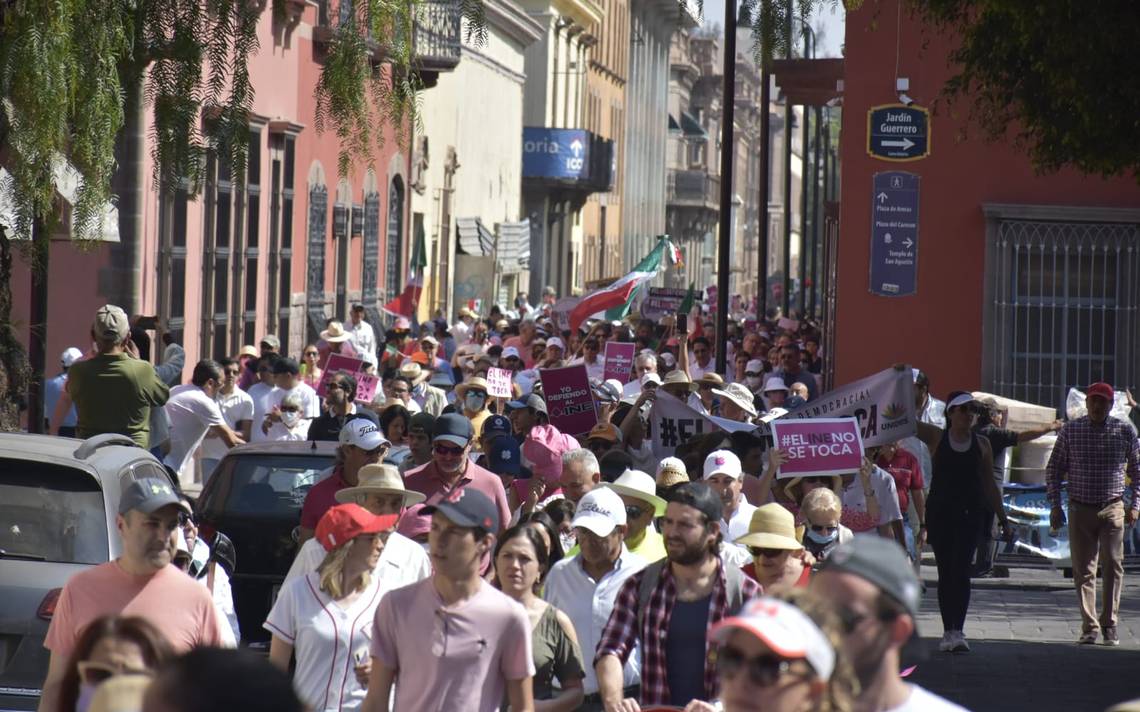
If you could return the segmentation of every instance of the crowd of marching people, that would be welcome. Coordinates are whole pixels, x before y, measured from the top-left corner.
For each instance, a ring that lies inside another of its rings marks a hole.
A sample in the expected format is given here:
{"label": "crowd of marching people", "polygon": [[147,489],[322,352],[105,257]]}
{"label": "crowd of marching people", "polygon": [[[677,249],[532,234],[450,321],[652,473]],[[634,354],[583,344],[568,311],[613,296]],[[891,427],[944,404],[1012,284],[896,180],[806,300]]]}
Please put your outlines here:
{"label": "crowd of marching people", "polygon": [[[559,328],[552,291],[522,312],[460,310],[456,323],[438,319],[415,325],[402,318],[378,334],[360,306],[292,358],[274,334],[222,361],[201,360],[181,384],[185,354],[170,342],[158,367],[149,361],[150,343],[117,306],[96,313],[89,354],[70,348],[61,361],[66,372],[46,409],[53,432],[87,437],[112,431],[127,435],[161,459],[176,487],[159,480],[135,481],[119,502],[122,557],[74,576],[61,593],[46,643],[52,656],[41,711],[97,710],[116,694],[138,700],[144,710],[578,710],[633,711],[638,709],[907,712],[961,709],[904,679],[900,672],[915,643],[923,585],[917,567],[928,544],[937,562],[943,653],[970,651],[965,632],[971,577],[985,573],[988,542],[1009,532],[993,461],[997,450],[1062,427],[1017,433],[996,427],[989,405],[962,391],[937,400],[925,372],[913,369],[915,435],[867,448],[858,470],[827,475],[781,476],[789,455],[766,435],[765,425],[824,395],[821,332],[808,321],[731,319],[728,339],[719,340],[707,313],[660,320],[591,320],[578,329]],[[195,529],[193,504],[176,486],[208,479],[228,448],[247,442],[325,440],[337,443],[335,466],[309,492],[300,513],[298,552],[263,627],[271,634],[268,661],[233,649],[242,640],[227,580],[235,564],[224,536],[204,543]],[[1135,522],[1138,500],[1124,511],[1125,471],[1136,489],[1140,453],[1135,434],[1105,415],[1112,388],[1098,383],[1088,390],[1088,416],[1064,426],[1050,472],[1050,496],[1066,488],[1084,533],[1073,538],[1085,642],[1114,643],[1120,589],[1115,521]],[[564,432],[543,378],[546,371],[579,366],[585,369],[597,421],[585,432]],[[658,401],[675,402],[715,426],[681,438],[664,454],[651,416]],[[606,343],[634,344],[629,376],[607,379]],[[1104,610],[1096,614],[1095,581],[1098,549],[1107,571]],[[336,369],[334,355],[362,362],[359,370]],[[1111,453],[1092,462],[1083,453],[1110,444]]]}

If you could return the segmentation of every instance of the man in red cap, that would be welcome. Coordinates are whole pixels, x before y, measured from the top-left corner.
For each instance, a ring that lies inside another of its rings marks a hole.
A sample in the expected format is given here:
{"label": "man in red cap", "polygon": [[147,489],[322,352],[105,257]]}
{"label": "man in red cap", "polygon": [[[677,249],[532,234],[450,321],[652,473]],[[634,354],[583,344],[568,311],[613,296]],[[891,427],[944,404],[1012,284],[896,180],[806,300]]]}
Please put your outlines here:
{"label": "man in red cap", "polygon": [[[1133,526],[1140,511],[1140,442],[1131,424],[1109,415],[1114,399],[1114,389],[1107,383],[1100,382],[1090,385],[1086,392],[1087,415],[1068,422],[1060,431],[1046,471],[1047,493],[1051,506],[1051,527],[1058,530],[1066,521],[1061,501],[1062,488],[1067,489],[1069,506],[1069,535],[1074,583],[1078,593],[1082,624],[1078,644],[1095,644],[1101,632],[1105,646],[1120,645],[1116,627],[1123,575],[1123,542],[1125,525]],[[1096,608],[1096,573],[1100,551],[1108,560],[1100,562],[1104,573],[1102,609],[1098,620]],[[1126,510],[1123,501],[1126,469],[1131,482],[1131,506]]]}

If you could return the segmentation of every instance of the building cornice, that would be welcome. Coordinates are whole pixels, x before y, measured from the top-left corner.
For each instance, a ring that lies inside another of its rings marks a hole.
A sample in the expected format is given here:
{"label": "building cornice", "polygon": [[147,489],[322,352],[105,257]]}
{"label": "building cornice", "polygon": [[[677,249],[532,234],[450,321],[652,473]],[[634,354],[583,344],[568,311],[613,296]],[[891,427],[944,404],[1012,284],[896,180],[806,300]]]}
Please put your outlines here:
{"label": "building cornice", "polygon": [[531,18],[524,9],[512,0],[484,0],[483,6],[487,22],[503,32],[509,37],[521,44],[524,48],[539,40],[546,33],[543,25]]}
{"label": "building cornice", "polygon": [[600,6],[593,0],[554,0],[553,5],[558,12],[572,19],[584,27],[600,24],[604,18],[604,14]]}

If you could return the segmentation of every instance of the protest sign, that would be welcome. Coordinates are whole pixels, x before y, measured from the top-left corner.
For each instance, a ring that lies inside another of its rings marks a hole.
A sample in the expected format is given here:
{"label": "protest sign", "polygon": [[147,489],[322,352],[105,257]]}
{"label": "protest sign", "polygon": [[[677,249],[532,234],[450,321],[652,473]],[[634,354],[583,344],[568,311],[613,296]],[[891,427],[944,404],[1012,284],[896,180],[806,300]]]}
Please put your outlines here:
{"label": "protest sign", "polygon": [[781,317],[777,323],[778,328],[785,330],[794,332],[799,330],[800,323],[798,320],[785,317]]}
{"label": "protest sign", "polygon": [[858,421],[864,446],[870,447],[900,440],[916,433],[914,408],[915,404],[911,369],[907,367],[897,369],[892,367],[821,395],[783,416],[781,420],[853,416]]}
{"label": "protest sign", "polygon": [[702,414],[659,388],[649,414],[649,426],[647,434],[654,456],[660,458],[673,456],[677,447],[686,443],[691,439],[713,432],[758,431],[758,426]]}
{"label": "protest sign", "polygon": [[641,314],[644,318],[659,322],[664,316],[677,313],[688,292],[686,289],[650,287],[640,306]]}
{"label": "protest sign", "polygon": [[559,331],[570,331],[570,314],[581,300],[581,297],[565,297],[555,302],[551,310],[551,316],[555,324]]}
{"label": "protest sign", "polygon": [[327,392],[326,387],[332,376],[341,371],[346,372],[354,378],[357,384],[356,401],[369,403],[373,400],[378,384],[377,376],[364,372],[365,362],[360,359],[351,358],[338,354],[330,353],[320,382],[316,391],[320,397],[324,398]]}
{"label": "protest sign", "polygon": [[858,471],[862,465],[863,447],[858,422],[852,417],[796,420],[775,419],[770,424],[773,442],[788,455],[788,460],[778,470],[777,478],[785,478],[824,475],[836,475]]}
{"label": "protest sign", "polygon": [[605,346],[603,379],[607,380],[613,378],[624,384],[628,383],[631,379],[633,362],[637,344],[631,343],[607,342]]}
{"label": "protest sign", "polygon": [[587,434],[597,422],[597,413],[585,365],[578,365],[555,369],[540,369],[539,374],[541,380],[550,423],[564,433],[571,435]]}
{"label": "protest sign", "polygon": [[511,389],[512,379],[510,370],[493,367],[489,367],[487,376],[488,388],[488,394],[493,397],[505,398],[510,399],[512,395]]}

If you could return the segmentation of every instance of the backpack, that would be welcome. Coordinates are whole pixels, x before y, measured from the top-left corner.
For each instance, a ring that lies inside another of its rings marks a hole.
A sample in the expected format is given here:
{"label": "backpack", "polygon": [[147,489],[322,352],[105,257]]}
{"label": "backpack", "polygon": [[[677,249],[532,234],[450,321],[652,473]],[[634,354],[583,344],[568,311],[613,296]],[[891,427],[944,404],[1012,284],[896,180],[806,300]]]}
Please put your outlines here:
{"label": "backpack", "polygon": [[[669,560],[664,558],[645,567],[638,588],[638,608],[637,617],[638,625],[637,629],[639,636],[644,626],[644,616],[649,604],[650,598],[660,579],[663,568],[669,564]],[[744,602],[743,585],[744,574],[739,568],[728,566],[721,560],[721,566],[724,570],[728,614],[732,615],[739,611]]]}

